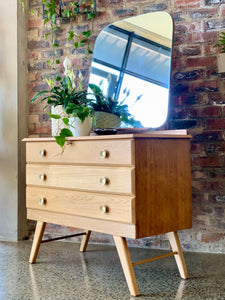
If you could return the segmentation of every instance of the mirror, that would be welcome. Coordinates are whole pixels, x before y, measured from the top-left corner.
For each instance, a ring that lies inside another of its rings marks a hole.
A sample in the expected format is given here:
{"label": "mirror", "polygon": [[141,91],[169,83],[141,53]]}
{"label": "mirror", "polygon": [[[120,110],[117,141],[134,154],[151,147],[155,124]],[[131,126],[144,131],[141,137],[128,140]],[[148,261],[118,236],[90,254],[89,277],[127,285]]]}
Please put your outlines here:
{"label": "mirror", "polygon": [[125,19],[111,24],[102,30],[96,39],[89,82],[100,87],[105,96],[120,100],[126,95],[124,103],[128,105],[130,113],[145,127],[156,128],[162,126],[167,117],[170,81],[173,34],[173,21],[170,15],[165,12],[153,12]]}

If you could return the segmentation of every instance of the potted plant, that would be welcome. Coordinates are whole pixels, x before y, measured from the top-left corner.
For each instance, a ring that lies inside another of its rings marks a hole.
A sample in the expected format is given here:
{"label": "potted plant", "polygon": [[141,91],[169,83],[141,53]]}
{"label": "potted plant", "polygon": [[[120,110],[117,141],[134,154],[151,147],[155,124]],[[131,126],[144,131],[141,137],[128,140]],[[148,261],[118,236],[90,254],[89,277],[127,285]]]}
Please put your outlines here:
{"label": "potted plant", "polygon": [[[118,128],[122,123],[126,126],[133,127],[143,127],[140,121],[135,120],[133,116],[129,111],[129,108],[125,101],[129,95],[129,90],[125,90],[123,93],[124,96],[122,100],[116,100],[110,97],[105,97],[100,87],[94,84],[89,84],[89,87],[92,91],[94,96],[90,104],[92,108],[95,119],[95,124],[97,128]],[[139,100],[142,95],[140,95],[135,102]],[[100,85],[101,87],[101,82]]]}
{"label": "potted plant", "polygon": [[217,58],[218,72],[220,73],[224,73],[225,71],[225,32],[221,32],[219,36],[219,38],[218,45],[217,45],[219,48],[221,53],[218,54]]}
{"label": "potted plant", "polygon": [[44,110],[50,107],[52,111],[47,113],[52,120],[52,134],[55,138],[56,142],[63,148],[65,141],[66,137],[70,136],[74,136],[81,135],[75,131],[79,126],[80,128],[83,123],[87,129],[85,133],[83,128],[80,129],[83,130],[82,135],[89,135],[91,129],[92,123],[92,108],[90,104],[90,100],[88,98],[88,93],[87,89],[83,89],[82,84],[82,76],[80,72],[76,85],[75,83],[76,79],[73,70],[70,69],[71,65],[70,61],[65,57],[64,64],[65,71],[63,77],[57,76],[55,80],[51,78],[45,79],[51,89],[49,90],[40,91],[33,96],[30,103],[35,103],[37,99],[41,99],[41,102],[46,102],[46,105],[44,106]]}

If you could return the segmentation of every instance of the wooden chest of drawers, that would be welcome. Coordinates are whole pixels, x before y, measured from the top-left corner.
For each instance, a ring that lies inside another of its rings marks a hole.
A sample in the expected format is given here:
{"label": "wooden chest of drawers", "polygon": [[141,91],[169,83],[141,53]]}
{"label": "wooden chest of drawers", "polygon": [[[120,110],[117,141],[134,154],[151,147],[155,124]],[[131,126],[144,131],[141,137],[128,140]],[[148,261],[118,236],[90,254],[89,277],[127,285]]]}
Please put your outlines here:
{"label": "wooden chest of drawers", "polygon": [[[125,255],[129,259],[125,238],[131,238],[135,239],[184,229],[192,227],[190,152],[190,136],[182,133],[166,131],[149,134],[132,134],[108,136],[97,136],[73,138],[68,139],[63,153],[59,155],[60,149],[53,138],[31,139],[24,139],[27,143],[27,218],[38,221],[30,262],[34,262],[36,258],[46,222],[77,227],[89,231],[97,231],[113,235],[131,294],[136,295],[138,294],[133,271],[128,271],[128,275],[126,275],[127,262],[121,256]],[[130,275],[133,280],[129,283]]]}

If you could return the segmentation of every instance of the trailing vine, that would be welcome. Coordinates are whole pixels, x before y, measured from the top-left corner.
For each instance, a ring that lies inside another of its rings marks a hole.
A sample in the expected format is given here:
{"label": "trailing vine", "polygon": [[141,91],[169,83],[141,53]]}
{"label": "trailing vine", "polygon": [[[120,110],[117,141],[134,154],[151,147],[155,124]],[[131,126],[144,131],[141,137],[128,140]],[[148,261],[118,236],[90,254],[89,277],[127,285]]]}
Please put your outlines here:
{"label": "trailing vine", "polygon": [[[56,70],[56,65],[60,65],[60,60],[56,58],[57,50],[59,46],[58,42],[56,42],[56,33],[60,28],[63,19],[70,23],[70,28],[67,34],[67,38],[69,42],[73,42],[74,49],[84,48],[85,58],[88,59],[88,54],[92,54],[90,47],[90,38],[94,30],[94,22],[95,14],[94,12],[95,8],[95,4],[94,0],[79,0],[70,2],[61,0],[40,0],[43,6],[43,10],[44,24],[46,27],[47,23],[50,27],[50,30],[45,34],[45,38],[49,40],[51,45],[52,51],[52,59],[46,61],[46,62],[52,70]],[[73,29],[73,21],[77,18],[81,17],[83,15],[87,15],[88,22],[91,22],[91,29],[84,31],[80,33],[75,33]],[[23,0],[18,0],[20,5],[22,6],[23,11],[29,11],[29,13],[33,13],[33,10],[28,10],[28,0],[22,1]],[[37,14],[41,15],[40,10]]]}

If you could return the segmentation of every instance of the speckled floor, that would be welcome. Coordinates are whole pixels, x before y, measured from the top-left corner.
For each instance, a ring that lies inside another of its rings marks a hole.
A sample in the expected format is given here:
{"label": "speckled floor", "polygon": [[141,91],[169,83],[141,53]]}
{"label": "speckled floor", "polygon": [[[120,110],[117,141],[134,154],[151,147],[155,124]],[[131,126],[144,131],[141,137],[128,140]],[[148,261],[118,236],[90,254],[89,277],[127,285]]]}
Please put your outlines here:
{"label": "speckled floor", "polygon": [[[42,244],[36,264],[31,265],[28,262],[31,245],[30,241],[17,242],[19,243],[7,242],[0,242],[0,300],[23,300],[27,299],[32,300],[64,300],[92,300],[105,299],[103,300],[117,299],[121,300],[134,299],[129,293],[115,247],[111,246],[97,245],[89,244],[86,253],[79,253],[79,244],[66,242],[54,242]],[[190,278],[187,280],[180,279],[176,265],[173,257],[163,259],[135,267],[135,273],[140,294],[136,299],[204,299],[225,299],[225,255],[190,253],[184,253],[185,258]],[[165,251],[136,248],[130,248],[131,260],[135,261],[166,253]]]}

